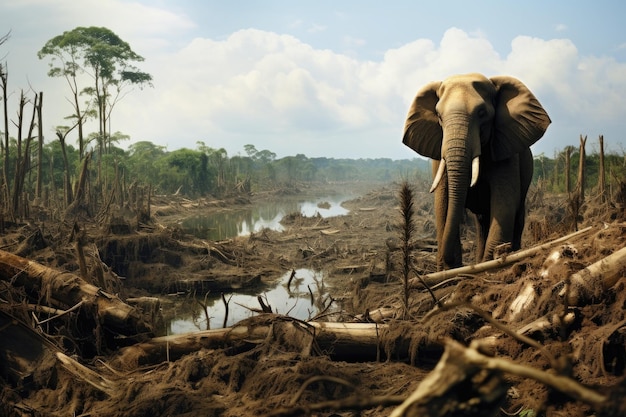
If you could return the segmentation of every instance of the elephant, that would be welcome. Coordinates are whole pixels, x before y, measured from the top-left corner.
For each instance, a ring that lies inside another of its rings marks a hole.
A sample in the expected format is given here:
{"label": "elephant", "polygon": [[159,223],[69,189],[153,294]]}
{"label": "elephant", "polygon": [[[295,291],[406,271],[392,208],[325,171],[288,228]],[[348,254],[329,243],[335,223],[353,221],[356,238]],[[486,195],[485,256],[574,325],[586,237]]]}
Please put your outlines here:
{"label": "elephant", "polygon": [[443,81],[431,82],[419,90],[408,112],[404,128],[403,143],[421,155],[432,159],[433,183],[430,191],[434,192],[436,232],[438,245],[436,269],[441,270],[462,266],[462,249],[460,237],[460,225],[466,213],[465,208],[474,213],[476,222],[476,262],[491,260],[494,256],[494,249],[501,244],[510,243],[512,251],[520,249],[525,219],[525,200],[533,175],[533,158],[530,147],[543,136],[551,121],[547,113],[529,89],[518,79],[508,76],[497,76],[489,78],[476,73],[451,76]]}

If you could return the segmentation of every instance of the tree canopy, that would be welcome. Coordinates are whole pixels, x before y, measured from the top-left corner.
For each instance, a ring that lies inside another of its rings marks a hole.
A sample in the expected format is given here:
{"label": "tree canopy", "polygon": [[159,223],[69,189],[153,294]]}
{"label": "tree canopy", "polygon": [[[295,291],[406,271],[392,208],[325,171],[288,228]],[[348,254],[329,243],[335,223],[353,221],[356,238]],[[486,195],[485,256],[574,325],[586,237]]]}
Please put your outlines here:
{"label": "tree canopy", "polygon": [[[94,108],[98,118],[98,143],[101,154],[110,143],[110,134],[107,130],[108,122],[115,104],[122,98],[124,88],[131,85],[142,86],[151,85],[152,75],[139,70],[133,63],[142,62],[144,58],[132,50],[129,45],[107,27],[78,27],[50,39],[37,54],[40,59],[50,58],[50,68],[48,75],[52,77],[65,77],[73,95],[74,114],[69,117],[76,119],[79,129],[79,146],[82,157],[84,150],[84,140],[82,127],[90,109]],[[92,84],[79,88],[79,77],[85,73]],[[83,110],[79,98],[83,93],[91,99]]]}

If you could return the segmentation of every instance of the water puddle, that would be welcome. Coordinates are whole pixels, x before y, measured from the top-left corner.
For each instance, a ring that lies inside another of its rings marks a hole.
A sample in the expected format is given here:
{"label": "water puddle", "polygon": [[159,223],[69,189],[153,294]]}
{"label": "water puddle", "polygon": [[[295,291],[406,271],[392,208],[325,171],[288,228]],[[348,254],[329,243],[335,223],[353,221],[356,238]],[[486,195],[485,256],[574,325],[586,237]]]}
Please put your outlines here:
{"label": "water puddle", "polygon": [[202,239],[218,241],[238,236],[245,236],[262,230],[266,228],[271,230],[282,231],[283,227],[280,222],[285,215],[292,213],[300,213],[305,216],[310,217],[317,215],[328,217],[344,215],[349,211],[340,205],[349,198],[345,196],[335,196],[326,198],[320,198],[303,201],[298,201],[291,199],[277,199],[250,207],[189,217],[183,220],[180,226],[184,231]]}
{"label": "water puddle", "polygon": [[[323,309],[322,303],[328,304],[329,302],[323,278],[323,273],[304,268],[295,270],[295,274],[288,291],[287,284],[291,276],[291,271],[285,273],[275,285],[258,294],[234,293],[225,295],[226,300],[229,301],[227,327],[232,325],[244,319],[259,314],[250,310],[250,308],[261,310],[257,295],[262,297],[265,304],[269,304],[275,313],[287,315],[298,319],[305,320],[313,317]],[[184,308],[174,314],[176,318],[170,321],[167,327],[167,334],[178,334],[224,327],[225,306],[220,294],[210,294],[206,299],[199,299],[202,303],[206,302],[209,318],[209,328],[203,307],[197,301],[190,299],[186,300]]]}

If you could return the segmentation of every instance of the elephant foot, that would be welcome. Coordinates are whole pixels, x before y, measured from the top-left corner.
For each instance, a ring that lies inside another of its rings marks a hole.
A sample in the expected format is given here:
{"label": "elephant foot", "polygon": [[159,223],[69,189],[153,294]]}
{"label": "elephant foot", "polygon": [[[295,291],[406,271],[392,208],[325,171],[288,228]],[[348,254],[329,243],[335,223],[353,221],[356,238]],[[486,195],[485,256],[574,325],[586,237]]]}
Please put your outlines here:
{"label": "elephant foot", "polygon": [[512,242],[508,242],[496,246],[493,251],[493,259],[499,258],[500,257],[506,254],[513,252]]}

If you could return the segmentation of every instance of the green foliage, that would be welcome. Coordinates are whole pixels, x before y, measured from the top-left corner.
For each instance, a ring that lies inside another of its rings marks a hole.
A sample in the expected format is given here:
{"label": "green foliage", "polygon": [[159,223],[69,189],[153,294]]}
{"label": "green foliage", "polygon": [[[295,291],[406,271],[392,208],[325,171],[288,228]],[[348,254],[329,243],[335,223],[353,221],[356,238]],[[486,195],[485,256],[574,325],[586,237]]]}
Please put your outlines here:
{"label": "green foliage", "polygon": [[[556,154],[554,158],[549,158],[542,154],[534,156],[534,170],[533,183],[541,181],[546,192],[562,193],[566,191],[566,156],[567,148]],[[622,179],[626,178],[626,157],[613,152],[605,153],[605,178],[607,185],[615,178]],[[597,152],[590,153],[586,150],[585,161],[585,189],[590,191],[597,187],[600,173],[600,154]],[[580,161],[580,153],[578,148],[572,148],[570,155],[570,166],[569,170],[570,186],[570,191],[573,191],[576,185]]]}

